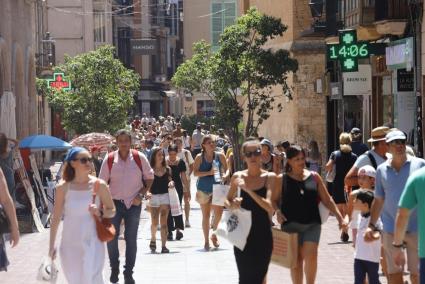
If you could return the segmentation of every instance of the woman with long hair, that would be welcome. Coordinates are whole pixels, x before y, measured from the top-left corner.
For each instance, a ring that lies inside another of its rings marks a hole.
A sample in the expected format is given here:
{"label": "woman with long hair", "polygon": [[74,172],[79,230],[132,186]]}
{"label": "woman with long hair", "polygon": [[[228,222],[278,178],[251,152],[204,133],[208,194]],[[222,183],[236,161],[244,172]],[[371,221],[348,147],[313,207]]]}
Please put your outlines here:
{"label": "woman with long hair", "polygon": [[[337,206],[343,217],[345,217],[347,213],[347,207],[348,197],[347,192],[345,188],[344,179],[347,174],[354,164],[358,156],[352,152],[351,141],[351,135],[345,132],[340,134],[339,139],[340,149],[331,153],[329,160],[326,165],[326,171],[329,172],[335,167],[336,174],[334,180],[332,184],[332,188],[331,192],[333,199]],[[347,231],[342,231],[340,237],[343,242],[347,242],[349,237]]]}
{"label": "woman with long hair", "polygon": [[[188,180],[186,174],[186,165],[184,161],[177,156],[178,152],[178,148],[174,143],[168,147],[168,151],[167,164],[171,169],[172,177],[176,190],[178,194],[180,205],[182,204],[183,195],[187,196],[189,189]],[[172,231],[176,230],[176,240],[180,240],[183,238],[183,234],[180,230],[184,230],[183,216],[172,217],[171,214],[168,217],[168,234],[167,238],[172,241],[173,237]]]}
{"label": "woman with long hair", "polygon": [[[248,236],[246,245],[243,251],[234,246],[234,253],[239,274],[239,284],[259,284],[266,283],[266,277],[271,257],[273,243],[270,217],[274,211],[272,204],[271,199],[276,177],[274,173],[266,171],[262,169],[261,153],[261,146],[258,140],[246,141],[242,146],[242,153],[247,166],[247,170],[237,172],[232,176],[229,193],[225,204],[230,210],[234,209],[241,208],[251,211],[252,225]],[[241,189],[240,196],[236,195],[239,187]]]}
{"label": "woman with long hair", "polygon": [[[211,229],[216,230],[221,218],[223,210],[223,206],[218,206],[212,205],[212,198],[213,184],[218,184],[223,181],[227,181],[228,175],[226,159],[223,153],[215,152],[216,144],[211,135],[205,135],[202,139],[201,145],[202,149],[202,152],[196,156],[194,163],[194,176],[198,177],[197,186],[196,201],[200,204],[202,213],[202,225],[204,237],[204,248],[207,252],[210,249],[209,238],[211,208],[214,212],[214,221]],[[219,247],[219,242],[215,233],[211,234],[211,240],[215,248]]]}
{"label": "woman with long hair", "polygon": [[306,284],[311,284],[315,283],[317,268],[317,259],[318,247],[321,231],[321,219],[318,206],[318,199],[337,217],[340,228],[346,228],[346,224],[341,215],[336,205],[329,194],[320,175],[306,169],[306,155],[304,150],[299,146],[295,145],[291,145],[286,152],[287,156],[287,163],[284,175],[279,175],[272,198],[278,221],[282,226],[283,231],[290,233],[298,233],[298,262],[295,268],[291,268],[291,276],[293,284],[302,284],[305,273]]}
{"label": "woman with long hair", "polygon": [[[65,158],[62,180],[56,189],[55,200],[51,225],[50,236],[49,255],[52,259],[56,259],[56,248],[55,244],[57,232],[62,216],[64,216],[60,253],[61,265],[63,272],[68,283],[73,284],[89,283],[98,284],[104,283],[103,274],[103,268],[105,260],[105,244],[99,240],[96,229],[96,224],[93,216],[102,216],[105,218],[112,218],[115,214],[115,207],[107,185],[104,181],[90,175],[92,167],[92,158],[88,150],[78,147],[71,148]],[[92,204],[93,195],[96,195],[95,204]]]}
{"label": "woman with long hair", "polygon": [[[0,168],[3,172],[11,198],[14,202],[16,200],[15,193],[15,185],[13,165],[13,151],[18,148],[18,141],[7,137],[4,133],[0,133]],[[8,146],[12,145],[11,150]]]}
{"label": "woman with long hair", "polygon": [[[8,190],[6,180],[3,173],[0,168],[0,207],[2,207],[5,212],[7,218],[9,222],[10,234],[10,243],[13,248],[18,244],[19,240],[19,232],[17,219],[16,212],[13,202]],[[7,271],[7,267],[9,264],[8,259],[6,253],[5,242],[4,238],[2,234],[0,234],[0,271]]]}
{"label": "woman with long hair", "polygon": [[316,172],[320,174],[321,174],[321,168],[322,164],[321,160],[322,158],[319,149],[317,141],[313,140],[309,141],[309,145],[307,153],[307,157],[306,161],[308,166],[308,170]]}
{"label": "woman with long hair", "polygon": [[169,253],[169,249],[166,247],[167,235],[168,231],[167,226],[167,220],[170,209],[170,205],[168,188],[174,186],[172,179],[171,170],[166,164],[165,154],[162,148],[158,147],[153,149],[151,157],[150,164],[154,171],[154,179],[152,185],[147,193],[147,198],[149,199],[149,203],[151,218],[151,240],[149,246],[152,253],[156,253],[156,233],[158,225],[160,223],[161,243],[161,253]]}

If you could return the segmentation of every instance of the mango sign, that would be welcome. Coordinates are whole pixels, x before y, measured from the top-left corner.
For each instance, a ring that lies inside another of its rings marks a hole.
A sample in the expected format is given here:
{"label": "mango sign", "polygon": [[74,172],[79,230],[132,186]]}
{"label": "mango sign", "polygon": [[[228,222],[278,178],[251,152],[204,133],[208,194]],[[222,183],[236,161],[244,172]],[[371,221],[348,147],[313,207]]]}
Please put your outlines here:
{"label": "mango sign", "polygon": [[59,90],[63,90],[67,91],[71,90],[71,81],[66,78],[64,74],[65,73],[54,73],[53,78],[47,80],[48,88],[51,89],[53,88]]}

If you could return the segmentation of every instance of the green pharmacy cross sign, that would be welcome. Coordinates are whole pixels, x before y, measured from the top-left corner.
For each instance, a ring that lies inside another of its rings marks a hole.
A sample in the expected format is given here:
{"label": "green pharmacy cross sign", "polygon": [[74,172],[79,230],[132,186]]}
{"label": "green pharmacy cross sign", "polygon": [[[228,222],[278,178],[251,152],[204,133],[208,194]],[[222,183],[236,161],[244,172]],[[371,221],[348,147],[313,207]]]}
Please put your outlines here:
{"label": "green pharmacy cross sign", "polygon": [[71,90],[71,81],[66,78],[64,74],[65,73],[54,73],[54,75],[52,79],[48,79],[47,82],[48,88],[51,89],[62,90],[67,91]]}
{"label": "green pharmacy cross sign", "polygon": [[339,32],[339,44],[327,44],[327,60],[339,60],[341,64],[342,72],[354,72],[358,71],[358,59],[363,58],[368,58],[370,54],[370,47],[368,42],[357,42],[357,35],[355,30],[343,30]]}

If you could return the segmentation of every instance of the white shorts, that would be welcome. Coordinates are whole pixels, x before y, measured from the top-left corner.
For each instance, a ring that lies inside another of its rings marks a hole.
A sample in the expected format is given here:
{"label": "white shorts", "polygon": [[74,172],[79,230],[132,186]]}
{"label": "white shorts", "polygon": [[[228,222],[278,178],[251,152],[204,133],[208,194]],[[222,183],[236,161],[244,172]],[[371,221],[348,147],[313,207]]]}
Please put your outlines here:
{"label": "white shorts", "polygon": [[159,207],[162,205],[170,205],[169,194],[167,193],[163,194],[152,194],[151,198],[149,201],[148,206],[153,207]]}

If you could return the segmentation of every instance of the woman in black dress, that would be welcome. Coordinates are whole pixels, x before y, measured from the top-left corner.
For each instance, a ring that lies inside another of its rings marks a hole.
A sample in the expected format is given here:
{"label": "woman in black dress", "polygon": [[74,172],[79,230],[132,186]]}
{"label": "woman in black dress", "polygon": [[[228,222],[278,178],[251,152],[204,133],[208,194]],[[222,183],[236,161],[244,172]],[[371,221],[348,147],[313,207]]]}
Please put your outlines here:
{"label": "woman in black dress", "polygon": [[[265,283],[273,246],[270,217],[273,212],[273,208],[271,204],[271,197],[276,175],[261,169],[262,165],[261,156],[261,146],[259,141],[254,140],[246,142],[242,145],[242,150],[247,167],[247,170],[237,172],[232,176],[230,189],[225,206],[230,209],[243,208],[252,212],[252,225],[248,236],[246,245],[243,251],[235,247],[234,250],[239,276],[239,284],[260,284]],[[240,197],[237,196],[238,187],[241,188]]]}
{"label": "woman in black dress", "polygon": [[[172,178],[174,182],[175,187],[179,197],[180,204],[181,206],[183,195],[186,194],[187,196],[187,192],[183,192],[188,190],[188,182],[186,174],[186,166],[184,161],[177,156],[178,148],[174,143],[168,147],[168,151],[167,164],[171,168]],[[183,233],[179,230],[184,230],[183,218],[182,214],[181,216],[174,217],[169,214],[168,217],[168,233],[167,240],[173,240],[173,236],[172,231],[176,230],[176,240],[181,240],[183,237]]]}

